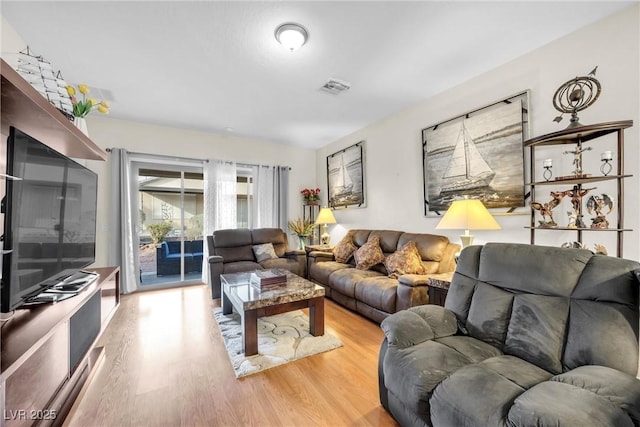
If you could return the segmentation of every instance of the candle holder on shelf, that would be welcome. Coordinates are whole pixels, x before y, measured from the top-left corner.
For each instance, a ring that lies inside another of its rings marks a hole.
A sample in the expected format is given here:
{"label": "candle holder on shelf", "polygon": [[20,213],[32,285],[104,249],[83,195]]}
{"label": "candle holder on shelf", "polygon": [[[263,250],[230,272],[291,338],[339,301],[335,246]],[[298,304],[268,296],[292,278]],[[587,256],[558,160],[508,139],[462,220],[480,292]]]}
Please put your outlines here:
{"label": "candle holder on shelf", "polygon": [[550,180],[552,176],[552,170],[551,172],[552,166],[552,159],[545,159],[543,162],[544,171],[543,173],[543,177],[546,181],[550,181]]}
{"label": "candle holder on shelf", "polygon": [[610,151],[604,151],[601,155],[601,159],[602,163],[600,169],[603,175],[606,176],[610,173],[611,173],[613,167],[611,163],[612,159],[612,152]]}

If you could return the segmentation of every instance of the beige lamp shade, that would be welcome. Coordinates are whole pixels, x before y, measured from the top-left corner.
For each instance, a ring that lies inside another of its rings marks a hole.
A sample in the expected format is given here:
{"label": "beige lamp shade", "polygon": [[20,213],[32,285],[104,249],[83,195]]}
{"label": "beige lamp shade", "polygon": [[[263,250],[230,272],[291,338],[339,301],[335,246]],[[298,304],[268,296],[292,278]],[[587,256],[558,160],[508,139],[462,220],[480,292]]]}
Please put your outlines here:
{"label": "beige lamp shade", "polygon": [[328,232],[328,224],[333,224],[337,223],[337,222],[333,214],[331,209],[327,207],[323,207],[320,211],[317,218],[315,224],[323,226],[323,232],[320,237],[322,245],[328,245],[330,242],[330,236]]}
{"label": "beige lamp shade", "polygon": [[337,223],[331,209],[327,207],[323,207],[320,211],[316,220],[316,225],[320,225],[333,224]]}
{"label": "beige lamp shade", "polygon": [[464,248],[470,245],[473,241],[474,236],[470,235],[469,230],[497,230],[502,228],[495,220],[480,200],[472,199],[463,199],[454,201],[436,227],[436,229],[456,229],[465,230],[465,234],[461,236],[462,246]]}

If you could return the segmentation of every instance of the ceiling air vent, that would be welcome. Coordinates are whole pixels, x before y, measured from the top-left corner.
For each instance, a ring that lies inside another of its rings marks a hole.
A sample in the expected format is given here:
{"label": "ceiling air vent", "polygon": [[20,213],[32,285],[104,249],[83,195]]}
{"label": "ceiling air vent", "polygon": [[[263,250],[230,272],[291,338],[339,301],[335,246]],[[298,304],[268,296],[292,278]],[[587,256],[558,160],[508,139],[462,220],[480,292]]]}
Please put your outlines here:
{"label": "ceiling air vent", "polygon": [[115,98],[111,90],[89,86],[89,92],[92,98],[95,98],[99,100],[105,100],[111,102],[115,102]]}
{"label": "ceiling air vent", "polygon": [[348,90],[351,86],[350,84],[336,79],[331,79],[325,83],[320,89],[326,92],[336,95],[340,93]]}

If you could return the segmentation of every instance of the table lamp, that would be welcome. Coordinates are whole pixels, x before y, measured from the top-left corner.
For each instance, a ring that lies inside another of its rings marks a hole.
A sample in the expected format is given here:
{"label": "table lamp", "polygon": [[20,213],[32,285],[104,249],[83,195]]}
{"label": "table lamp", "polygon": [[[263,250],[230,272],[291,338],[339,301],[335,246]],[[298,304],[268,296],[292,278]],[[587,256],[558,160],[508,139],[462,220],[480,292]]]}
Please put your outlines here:
{"label": "table lamp", "polygon": [[465,230],[465,234],[460,236],[463,249],[473,243],[474,236],[470,234],[470,230],[497,230],[502,228],[495,220],[480,200],[464,198],[466,199],[454,201],[436,227],[436,229],[456,229]]}
{"label": "table lamp", "polygon": [[337,223],[331,209],[327,207],[323,207],[320,211],[317,218],[315,225],[323,225],[323,231],[321,235],[321,245],[328,245],[330,241],[330,236],[328,232],[328,224],[333,224]]}

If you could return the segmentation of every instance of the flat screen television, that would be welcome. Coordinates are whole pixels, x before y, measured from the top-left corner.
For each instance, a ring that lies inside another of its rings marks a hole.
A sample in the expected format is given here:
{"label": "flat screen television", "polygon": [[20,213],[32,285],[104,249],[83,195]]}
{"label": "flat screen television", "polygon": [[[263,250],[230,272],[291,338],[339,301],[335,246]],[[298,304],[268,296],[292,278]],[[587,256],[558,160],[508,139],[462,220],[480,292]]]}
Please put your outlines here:
{"label": "flat screen television", "polygon": [[92,171],[12,126],[7,142],[7,173],[22,180],[6,180],[6,194],[2,201],[1,209],[4,214],[3,256],[0,298],[0,312],[9,312],[26,303],[28,299],[57,284],[95,261],[96,216],[97,210],[97,175]]}

